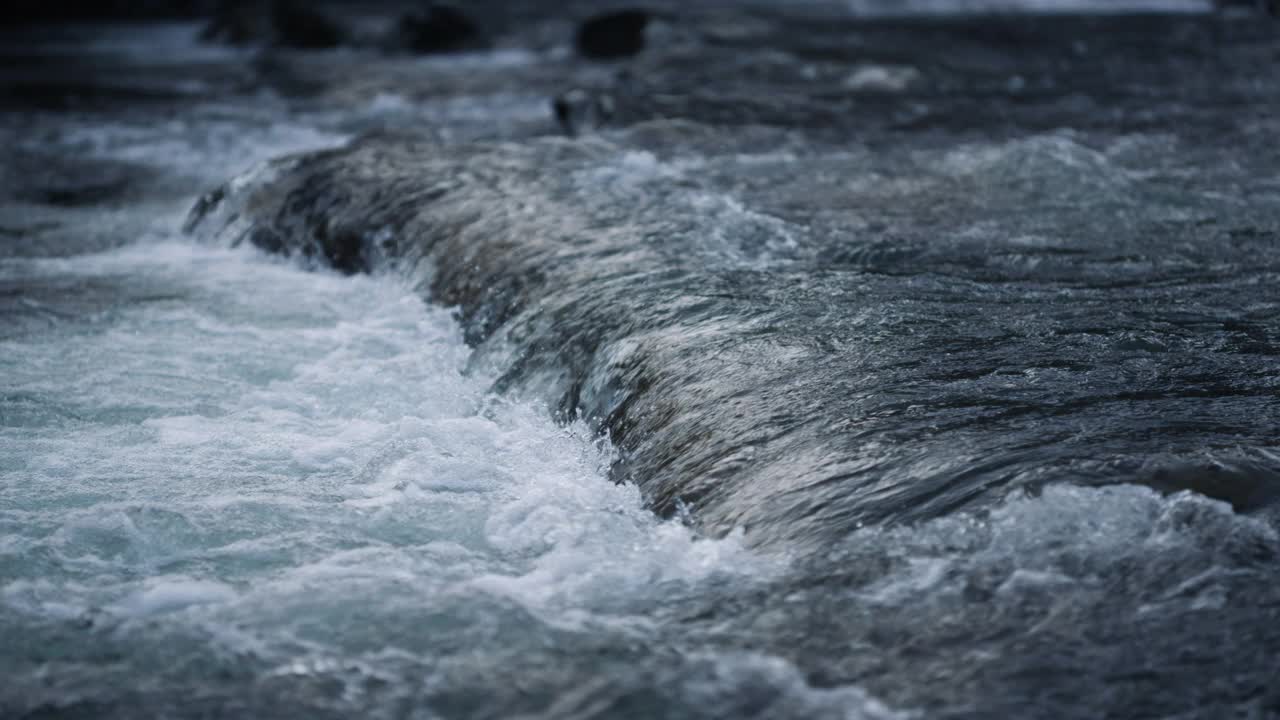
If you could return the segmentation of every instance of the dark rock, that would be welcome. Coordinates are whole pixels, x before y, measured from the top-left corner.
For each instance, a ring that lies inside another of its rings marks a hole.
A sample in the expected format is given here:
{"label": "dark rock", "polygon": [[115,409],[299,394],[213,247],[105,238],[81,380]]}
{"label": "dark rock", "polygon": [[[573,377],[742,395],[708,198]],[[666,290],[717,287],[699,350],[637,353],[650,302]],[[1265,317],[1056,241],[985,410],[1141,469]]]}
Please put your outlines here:
{"label": "dark rock", "polygon": [[211,10],[214,3],[210,0],[8,0],[0,6],[0,25],[21,25],[56,22],[115,21],[144,21],[164,19],[188,19],[206,16]]}
{"label": "dark rock", "polygon": [[251,4],[242,2],[224,2],[219,5],[212,18],[202,31],[200,37],[202,41],[242,45],[251,44],[256,42],[265,43],[271,34],[269,19]]}
{"label": "dark rock", "polygon": [[418,53],[432,53],[453,52],[484,47],[487,43],[481,30],[470,18],[458,9],[445,5],[432,5],[424,11],[403,16],[398,25],[398,44],[401,49]]}
{"label": "dark rock", "polygon": [[615,105],[612,97],[604,93],[595,93],[582,89],[576,88],[556,96],[551,104],[558,124],[565,134],[572,137],[591,131],[605,124],[614,114]]}
{"label": "dark rock", "polygon": [[183,225],[184,232],[191,232],[211,211],[215,209],[224,201],[226,193],[226,186],[221,186],[203,194],[198,198]]}
{"label": "dark rock", "polygon": [[647,10],[630,9],[599,15],[587,20],[579,27],[576,40],[577,51],[584,57],[596,59],[616,59],[636,55],[645,48],[645,31],[652,17]]}
{"label": "dark rock", "polygon": [[1255,12],[1273,17],[1280,17],[1280,0],[1214,0],[1214,8],[1220,12],[1229,12],[1234,10]]}
{"label": "dark rock", "polygon": [[275,35],[275,44],[282,47],[302,49],[327,49],[339,46],[343,41],[343,32],[334,20],[310,6],[293,0],[276,0],[272,7],[272,23]]}
{"label": "dark rock", "polygon": [[222,4],[201,34],[202,40],[237,45],[269,45],[288,48],[316,50],[333,48],[343,44],[346,38],[339,22],[315,7],[293,0],[277,0],[268,6],[258,3],[233,0]]}
{"label": "dark rock", "polygon": [[1188,490],[1213,499],[1229,503],[1236,512],[1251,512],[1274,506],[1280,499],[1280,489],[1275,486],[1273,469],[1255,459],[1245,456],[1237,458],[1214,458],[1196,463],[1168,464],[1151,468],[1149,472],[1136,476],[1135,481],[1163,493],[1172,493]]}

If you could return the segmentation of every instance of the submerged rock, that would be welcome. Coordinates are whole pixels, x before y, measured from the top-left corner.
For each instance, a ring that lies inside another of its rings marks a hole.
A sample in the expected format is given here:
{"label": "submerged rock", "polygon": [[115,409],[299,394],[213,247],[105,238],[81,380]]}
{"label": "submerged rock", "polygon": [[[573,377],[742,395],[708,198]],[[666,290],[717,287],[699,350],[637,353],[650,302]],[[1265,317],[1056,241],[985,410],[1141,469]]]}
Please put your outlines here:
{"label": "submerged rock", "polygon": [[[978,147],[837,152],[819,143],[795,146],[788,131],[722,128],[663,119],[575,142],[556,139],[451,145],[415,137],[372,137],[340,150],[291,160],[271,181],[224,200],[229,233],[207,218],[196,230],[352,270],[379,270],[387,258],[435,301],[458,308],[467,338],[504,371],[498,387],[544,397],[564,419],[581,418],[610,437],[620,452],[613,477],[637,484],[653,509],[667,515],[686,507],[709,535],[745,527],[747,540],[760,546],[821,541],[869,524],[928,520],[1058,478],[1133,483],[1132,459],[1177,446],[1192,449],[1168,460],[1175,466],[1199,447],[1268,443],[1273,387],[1269,355],[1216,352],[1173,363],[1128,340],[1135,320],[1115,309],[1227,303],[1249,280],[1234,274],[1204,279],[1168,247],[1171,232],[1183,240],[1176,253],[1204,255],[1225,268],[1276,267],[1265,237],[1226,245],[1185,218],[1186,197],[1170,198],[1138,179],[1098,183],[1097,174],[1129,177],[1120,160],[1061,134]],[[1191,320],[1182,332],[1153,324],[1161,344],[1219,348],[1235,334],[1221,324]],[[597,102],[586,92],[565,96],[557,109],[571,126]],[[1029,178],[1053,178],[1053,209],[1027,214],[1051,191]],[[1275,460],[1262,457],[1259,472],[1275,473]]]}
{"label": "submerged rock", "polygon": [[208,15],[214,4],[213,0],[72,0],[6,0],[0,7],[0,26],[33,24],[94,21],[144,21],[178,19],[193,19]]}
{"label": "submerged rock", "polygon": [[1220,12],[1226,11],[1228,12],[1237,10],[1244,11],[1252,11],[1274,17],[1280,17],[1280,0],[1214,0],[1214,8]]}
{"label": "submerged rock", "polygon": [[1167,494],[1188,490],[1213,499],[1228,503],[1236,512],[1251,512],[1274,506],[1280,499],[1280,488],[1275,485],[1274,469],[1258,458],[1241,453],[1220,457],[1209,457],[1190,462],[1170,463],[1152,463],[1152,468],[1140,470],[1134,477],[1135,482]]}
{"label": "submerged rock", "polygon": [[301,49],[328,49],[341,45],[344,40],[343,32],[335,20],[316,8],[314,4],[301,3],[296,0],[276,0],[272,6],[272,22],[275,34],[275,42],[278,46]]}
{"label": "submerged rock", "polygon": [[565,134],[572,137],[597,129],[606,123],[614,114],[615,104],[612,95],[575,88],[553,98],[552,107],[557,123]]}
{"label": "submerged rock", "polygon": [[201,34],[203,40],[238,45],[268,45],[286,48],[314,50],[338,47],[348,41],[339,21],[315,4],[300,3],[295,0],[276,0],[269,5],[234,0],[222,4]]}
{"label": "submerged rock", "polygon": [[434,4],[423,11],[406,15],[400,19],[395,35],[397,49],[418,53],[438,53],[481,48],[488,44],[479,26],[461,10],[451,6]]}
{"label": "submerged rock", "polygon": [[207,42],[215,42],[236,45],[246,45],[266,42],[271,33],[270,19],[253,4],[239,1],[222,2],[208,23],[201,32],[200,38]]}
{"label": "submerged rock", "polygon": [[293,0],[281,0],[268,4],[231,0],[220,5],[201,34],[202,40],[237,45],[255,45],[308,50],[320,50],[346,46],[376,49],[396,53],[440,53],[488,47],[488,40],[480,25],[460,9],[452,6],[432,3],[410,12],[398,12],[396,5],[363,7],[338,3],[304,3]]}
{"label": "submerged rock", "polygon": [[636,55],[645,48],[645,30],[652,19],[651,12],[639,9],[629,9],[596,16],[587,20],[579,27],[576,38],[576,47],[579,54],[590,59],[617,59]]}

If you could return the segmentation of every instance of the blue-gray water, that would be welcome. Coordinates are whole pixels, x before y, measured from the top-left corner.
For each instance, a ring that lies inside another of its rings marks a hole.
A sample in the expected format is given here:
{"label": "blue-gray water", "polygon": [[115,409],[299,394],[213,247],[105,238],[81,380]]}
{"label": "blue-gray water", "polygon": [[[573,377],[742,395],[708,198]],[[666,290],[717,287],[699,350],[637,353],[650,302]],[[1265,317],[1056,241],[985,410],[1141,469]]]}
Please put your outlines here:
{"label": "blue-gray water", "polygon": [[[661,26],[647,54],[620,66],[572,59],[559,18],[503,36],[492,51],[421,59],[348,49],[304,54],[195,44],[196,25],[52,28],[8,38],[0,139],[0,717],[844,718],[1280,716],[1280,546],[1274,501],[1279,497],[1280,173],[1276,29],[1257,22],[1196,17],[852,23],[815,2],[796,17],[712,9],[687,29]],[[585,90],[577,137],[563,137],[549,98],[571,87]]]}

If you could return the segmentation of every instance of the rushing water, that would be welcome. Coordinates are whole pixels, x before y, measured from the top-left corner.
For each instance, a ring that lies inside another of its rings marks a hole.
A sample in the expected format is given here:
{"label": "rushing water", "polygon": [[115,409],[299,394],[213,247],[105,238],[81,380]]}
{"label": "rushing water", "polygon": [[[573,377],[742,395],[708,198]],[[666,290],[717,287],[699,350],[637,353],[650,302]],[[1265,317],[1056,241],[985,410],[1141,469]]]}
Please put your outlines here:
{"label": "rushing water", "polygon": [[[1280,161],[1273,138],[1280,85],[1251,71],[1280,56],[1259,29],[1180,18],[843,26],[815,16],[781,18],[763,2],[758,13],[707,12],[693,40],[676,27],[624,73],[571,60],[555,17],[485,53],[421,60],[349,51],[259,54],[193,44],[194,26],[47,29],[7,43],[0,204],[0,717],[823,718],[1280,716],[1280,536],[1277,532]],[[561,137],[547,99],[571,85],[591,96],[576,138]]]}
{"label": "rushing water", "polygon": [[[4,339],[3,518],[0,560],[5,714],[75,717],[244,713],[259,716],[508,716],[899,717],[857,687],[824,682],[822,674],[875,672],[886,664],[946,674],[973,660],[1016,676],[1047,642],[1058,653],[1086,652],[1098,676],[1124,675],[1151,657],[1102,654],[1072,633],[1106,618],[1104,638],[1123,647],[1136,633],[1161,652],[1188,652],[1172,624],[1225,611],[1186,663],[1188,672],[1211,660],[1243,668],[1272,659],[1254,632],[1271,632],[1277,599],[1270,580],[1280,547],[1275,531],[1211,501],[1141,489],[1059,489],[1010,503],[986,518],[959,517],[910,529],[861,531],[815,555],[786,557],[745,550],[741,536],[700,540],[680,522],[658,520],[644,508],[635,487],[607,480],[612,449],[581,425],[556,426],[544,407],[493,396],[450,312],[428,306],[396,279],[314,273],[252,253],[156,239],[107,253],[4,263],[3,279],[30,288],[57,286],[63,304],[44,313],[48,326]],[[833,663],[808,679],[785,655]],[[1006,637],[1031,623],[1030,648],[1008,647]],[[997,697],[968,703],[1020,712]],[[965,638],[963,648],[940,641],[954,632]]]}
{"label": "rushing water", "polygon": [[[586,654],[648,634],[645,609],[687,585],[767,571],[767,564],[744,555],[737,540],[698,541],[680,524],[660,522],[644,509],[634,488],[605,481],[610,448],[580,427],[558,428],[541,408],[501,400],[488,392],[490,377],[465,371],[468,354],[455,321],[388,278],[353,279],[307,272],[253,255],[168,242],[64,260],[22,261],[5,266],[5,279],[61,284],[95,295],[92,315],[51,319],[51,329],[4,342],[3,561],[5,699],[23,709],[70,706],[88,713],[136,702],[150,712],[206,701],[226,710],[226,690],[270,698],[270,706],[310,705],[390,710],[419,693],[463,696],[501,680],[502,656],[534,669],[563,653]],[[775,676],[784,690],[803,694],[784,662],[744,656],[724,659],[726,668]],[[407,690],[407,677],[427,684]]]}

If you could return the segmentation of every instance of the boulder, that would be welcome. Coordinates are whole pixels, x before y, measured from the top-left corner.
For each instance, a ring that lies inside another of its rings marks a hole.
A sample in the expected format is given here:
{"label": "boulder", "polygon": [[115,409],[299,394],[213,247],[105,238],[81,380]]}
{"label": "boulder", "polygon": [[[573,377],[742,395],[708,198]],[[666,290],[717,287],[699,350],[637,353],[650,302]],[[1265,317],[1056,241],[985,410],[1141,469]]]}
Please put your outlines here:
{"label": "boulder", "polygon": [[230,1],[220,3],[200,35],[201,39],[207,42],[215,42],[236,45],[246,45],[267,42],[271,34],[271,20],[250,3]]}
{"label": "boulder", "polygon": [[1252,12],[1280,18],[1280,0],[1214,0],[1213,5],[1215,10],[1226,13],[1245,12]]}
{"label": "boulder", "polygon": [[215,0],[7,0],[0,4],[0,26],[21,26],[31,24],[76,22],[117,21],[188,20],[207,16],[213,9]]}
{"label": "boulder", "polygon": [[334,48],[343,44],[347,39],[339,22],[312,4],[291,0],[276,0],[269,5],[239,0],[231,0],[220,5],[201,35],[203,40],[238,45],[269,45],[278,47],[313,50]]}
{"label": "boulder", "polygon": [[576,38],[576,47],[579,54],[586,58],[606,60],[634,56],[643,50],[645,45],[645,31],[653,17],[648,11],[637,9],[628,9],[595,16],[585,21],[579,26]]}
{"label": "boulder", "polygon": [[403,16],[398,23],[396,44],[399,49],[417,53],[439,53],[481,48],[487,45],[484,35],[478,25],[459,9],[450,6],[433,4],[424,11]]}
{"label": "boulder", "polygon": [[292,0],[277,0],[273,3],[271,19],[274,31],[274,43],[281,47],[304,49],[329,49],[343,44],[344,36],[339,24],[330,17],[316,9],[314,5]]}

